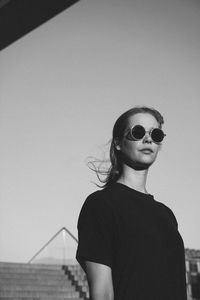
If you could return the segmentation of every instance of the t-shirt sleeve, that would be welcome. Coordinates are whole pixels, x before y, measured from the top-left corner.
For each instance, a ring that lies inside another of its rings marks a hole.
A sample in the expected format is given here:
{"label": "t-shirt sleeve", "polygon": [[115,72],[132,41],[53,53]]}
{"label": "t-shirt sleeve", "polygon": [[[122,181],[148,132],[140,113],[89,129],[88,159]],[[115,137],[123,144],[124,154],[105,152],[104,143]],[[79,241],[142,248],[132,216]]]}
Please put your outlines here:
{"label": "t-shirt sleeve", "polygon": [[110,207],[106,203],[101,197],[97,197],[98,193],[94,193],[87,198],[81,210],[78,221],[78,239],[79,239],[76,257],[81,266],[85,269],[85,261],[90,261],[106,265],[112,268],[113,252],[113,220],[112,213]]}

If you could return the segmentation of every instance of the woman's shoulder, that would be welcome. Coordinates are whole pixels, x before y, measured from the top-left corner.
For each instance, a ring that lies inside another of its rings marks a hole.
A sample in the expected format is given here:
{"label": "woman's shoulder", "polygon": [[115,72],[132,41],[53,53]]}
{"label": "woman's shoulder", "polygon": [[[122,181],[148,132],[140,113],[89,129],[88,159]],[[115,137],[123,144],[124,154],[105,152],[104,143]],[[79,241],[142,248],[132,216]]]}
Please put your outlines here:
{"label": "woman's shoulder", "polygon": [[98,191],[95,191],[88,195],[85,200],[83,206],[93,206],[98,205],[103,201],[102,192],[101,190],[96,190]]}
{"label": "woman's shoulder", "polygon": [[83,204],[81,208],[79,216],[78,224],[79,228],[83,223],[92,221],[97,222],[101,221],[102,220],[110,220],[109,223],[113,217],[114,214],[113,209],[109,202],[109,198],[106,195],[104,189],[102,190],[98,190],[88,195]]}
{"label": "woman's shoulder", "polygon": [[176,218],[171,208],[168,207],[168,206],[161,202],[156,201],[157,205],[159,205],[164,211],[165,209],[166,214],[172,219],[176,226],[177,227],[178,227],[178,223]]}
{"label": "woman's shoulder", "polygon": [[113,205],[112,204],[114,198],[115,198],[114,196],[116,193],[114,186],[112,187],[106,187],[95,191],[88,195],[85,200],[83,204],[82,209],[86,209],[95,210],[99,209],[102,210],[111,209]]}
{"label": "woman's shoulder", "polygon": [[84,205],[88,205],[93,206],[98,205],[96,206],[103,204],[101,203],[106,204],[107,202],[108,197],[107,193],[107,189],[105,188],[101,190],[97,190],[88,195],[84,203]]}

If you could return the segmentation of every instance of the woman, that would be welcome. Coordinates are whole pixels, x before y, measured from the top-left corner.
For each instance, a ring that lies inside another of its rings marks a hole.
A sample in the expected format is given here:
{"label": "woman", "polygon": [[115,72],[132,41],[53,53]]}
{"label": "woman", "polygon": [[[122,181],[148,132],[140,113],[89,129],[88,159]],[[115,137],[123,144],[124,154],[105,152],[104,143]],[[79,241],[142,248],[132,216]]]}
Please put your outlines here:
{"label": "woman", "polygon": [[86,200],[81,210],[78,223],[79,241],[77,252],[77,259],[85,271],[88,279],[91,300],[186,300],[185,267],[184,247],[182,239],[178,231],[176,218],[169,208],[156,200],[147,192],[146,185],[147,176],[149,168],[155,161],[165,135],[162,130],[163,118],[157,110],[146,107],[134,107],[120,116],[113,127],[113,135],[110,150],[111,167],[105,182],[104,189],[92,193]]}

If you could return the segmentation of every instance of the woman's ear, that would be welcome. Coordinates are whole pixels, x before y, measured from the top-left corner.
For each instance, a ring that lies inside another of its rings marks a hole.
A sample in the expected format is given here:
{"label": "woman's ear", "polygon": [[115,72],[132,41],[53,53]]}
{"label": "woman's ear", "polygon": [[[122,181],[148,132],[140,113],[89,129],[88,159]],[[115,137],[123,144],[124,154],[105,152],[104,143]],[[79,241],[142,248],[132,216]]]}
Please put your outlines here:
{"label": "woman's ear", "polygon": [[119,150],[117,151],[121,150],[121,148],[120,143],[118,139],[115,139],[114,143],[116,150]]}
{"label": "woman's ear", "polygon": [[116,148],[118,151],[122,149],[121,148],[120,145],[116,145]]}

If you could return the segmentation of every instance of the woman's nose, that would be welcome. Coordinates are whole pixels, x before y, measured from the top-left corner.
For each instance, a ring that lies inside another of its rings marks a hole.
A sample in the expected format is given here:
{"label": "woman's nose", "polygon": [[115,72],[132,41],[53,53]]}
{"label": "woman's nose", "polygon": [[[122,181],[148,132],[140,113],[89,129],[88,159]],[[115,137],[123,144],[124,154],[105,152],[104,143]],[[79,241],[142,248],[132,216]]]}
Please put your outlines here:
{"label": "woman's nose", "polygon": [[144,143],[152,143],[152,139],[150,133],[148,132],[146,132],[144,138],[143,139]]}

